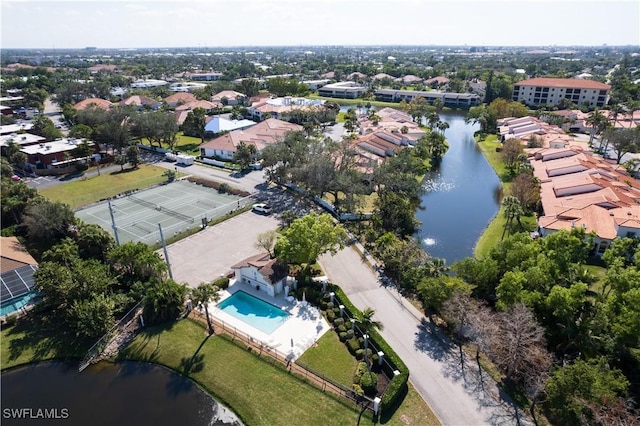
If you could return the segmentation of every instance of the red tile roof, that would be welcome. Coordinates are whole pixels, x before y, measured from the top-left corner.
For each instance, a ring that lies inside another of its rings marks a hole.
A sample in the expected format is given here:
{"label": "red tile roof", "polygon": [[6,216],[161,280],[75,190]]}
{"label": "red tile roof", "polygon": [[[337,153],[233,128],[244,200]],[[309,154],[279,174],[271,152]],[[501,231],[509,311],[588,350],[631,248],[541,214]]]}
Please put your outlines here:
{"label": "red tile roof", "polygon": [[79,102],[75,104],[73,108],[76,110],[83,110],[92,107],[100,108],[105,110],[109,110],[113,105],[110,101],[98,98],[89,98]]}
{"label": "red tile roof", "polygon": [[582,88],[591,89],[610,90],[611,86],[603,83],[591,80],[577,79],[547,78],[534,78],[515,83],[516,86],[538,86],[543,87],[566,88]]}

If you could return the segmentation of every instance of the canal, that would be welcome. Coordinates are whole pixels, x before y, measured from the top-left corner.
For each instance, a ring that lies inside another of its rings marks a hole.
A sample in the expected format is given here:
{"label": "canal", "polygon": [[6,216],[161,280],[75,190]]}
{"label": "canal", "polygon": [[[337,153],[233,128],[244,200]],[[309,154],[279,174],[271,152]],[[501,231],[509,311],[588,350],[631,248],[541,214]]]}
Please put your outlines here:
{"label": "canal", "polygon": [[444,132],[450,146],[439,168],[429,172],[424,179],[425,194],[421,197],[421,208],[415,214],[421,222],[420,229],[416,237],[420,240],[425,251],[433,256],[445,259],[448,265],[464,258],[473,256],[473,250],[478,239],[488,224],[498,212],[501,200],[501,189],[498,177],[478,147],[473,136],[478,127],[464,122],[464,113],[440,113],[441,119],[451,126]]}

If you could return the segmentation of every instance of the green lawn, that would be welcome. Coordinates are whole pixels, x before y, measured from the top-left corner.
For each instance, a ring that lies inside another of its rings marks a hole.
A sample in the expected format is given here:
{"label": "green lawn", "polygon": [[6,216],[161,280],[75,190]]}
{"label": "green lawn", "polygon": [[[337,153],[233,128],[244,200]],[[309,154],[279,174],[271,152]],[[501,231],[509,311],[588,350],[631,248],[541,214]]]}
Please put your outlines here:
{"label": "green lawn", "polygon": [[335,332],[329,331],[322,336],[317,342],[317,346],[309,348],[296,362],[324,375],[331,380],[345,386],[350,387],[353,382],[353,376],[357,363],[355,357],[349,353],[344,343],[340,342],[339,338]]}
{"label": "green lawn", "polygon": [[2,370],[24,364],[52,359],[69,358],[81,359],[93,342],[79,341],[55,320],[47,321],[41,313],[37,316],[28,317],[20,321],[17,325],[10,327],[3,326],[0,332],[0,366]]}
{"label": "green lawn", "polygon": [[40,194],[52,201],[58,201],[66,203],[73,208],[101,200],[129,190],[140,189],[166,181],[166,177],[161,174],[167,169],[151,165],[144,164],[135,169],[124,168],[124,172],[118,171],[99,175],[77,180],[47,188],[39,191]]}
{"label": "green lawn", "polygon": [[[200,146],[202,142],[200,138],[196,137],[186,136],[182,132],[178,132],[176,136],[177,142],[173,149],[190,155],[199,156],[200,154],[199,146]],[[149,145],[149,139],[143,138],[140,142],[145,145]],[[169,146],[166,144],[162,144],[162,149],[169,149]]]}
{"label": "green lawn", "polygon": [[[337,399],[291,375],[279,364],[273,365],[271,360],[260,357],[222,337],[206,337],[204,326],[191,320],[183,320],[163,327],[148,327],[144,333],[137,336],[121,355],[120,359],[140,360],[162,364],[197,381],[207,391],[234,410],[248,424],[288,425],[293,424],[325,425],[348,424],[373,425],[374,421],[366,414],[359,420],[359,412]],[[55,319],[49,319],[41,316],[21,320],[16,326],[4,327],[0,332],[0,366],[2,370],[24,364],[52,359],[80,359],[93,342],[78,341],[63,328],[53,326]],[[438,421],[427,405],[409,384],[409,391],[402,404],[390,419],[383,419],[380,423],[395,426],[412,425],[439,425]]]}
{"label": "green lawn", "polygon": [[[123,359],[141,360],[162,364],[191,378],[239,415],[246,425],[289,425],[294,424],[315,425],[334,424],[338,425],[357,424],[359,412],[320,390],[289,374],[283,366],[273,364],[221,336],[206,337],[204,326],[191,320],[183,320],[163,328],[149,328],[143,333],[137,336],[122,355]],[[363,416],[359,424],[364,425],[374,424],[370,418]]]}
{"label": "green lawn", "polygon": [[[488,135],[479,139],[478,145],[492,167],[500,179],[502,188],[503,194],[508,193],[511,178],[510,174],[496,149],[502,145],[499,141],[497,135]],[[474,249],[474,255],[477,259],[486,257],[493,246],[494,246],[501,240],[506,221],[502,206],[494,218],[488,225],[478,240]],[[535,230],[537,225],[535,215],[529,215],[521,217],[522,224],[526,231],[530,232]],[[516,222],[512,227],[512,231],[517,232],[523,231]]]}

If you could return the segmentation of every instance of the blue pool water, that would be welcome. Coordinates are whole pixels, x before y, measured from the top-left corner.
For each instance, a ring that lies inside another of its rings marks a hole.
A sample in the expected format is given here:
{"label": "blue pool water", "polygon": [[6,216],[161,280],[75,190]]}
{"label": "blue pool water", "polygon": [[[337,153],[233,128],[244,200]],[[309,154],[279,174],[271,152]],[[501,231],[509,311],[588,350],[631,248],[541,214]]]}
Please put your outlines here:
{"label": "blue pool water", "polygon": [[21,296],[10,300],[4,303],[0,307],[0,316],[9,315],[17,311],[23,307],[29,304],[29,302],[37,296],[37,291],[32,291]]}
{"label": "blue pool water", "polygon": [[228,298],[222,301],[217,307],[223,311],[267,334],[270,334],[283,324],[290,315],[286,312],[277,307],[263,301],[242,291],[238,291]]}

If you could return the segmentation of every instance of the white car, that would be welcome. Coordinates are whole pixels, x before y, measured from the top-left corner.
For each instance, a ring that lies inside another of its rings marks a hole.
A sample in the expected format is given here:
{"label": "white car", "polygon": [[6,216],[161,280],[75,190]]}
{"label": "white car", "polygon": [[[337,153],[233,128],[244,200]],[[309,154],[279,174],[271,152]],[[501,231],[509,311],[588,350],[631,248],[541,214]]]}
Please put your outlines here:
{"label": "white car", "polygon": [[258,204],[253,205],[252,210],[257,213],[261,213],[267,215],[271,214],[271,207],[266,204],[262,203],[258,203]]}

